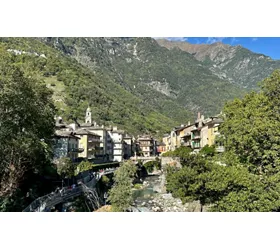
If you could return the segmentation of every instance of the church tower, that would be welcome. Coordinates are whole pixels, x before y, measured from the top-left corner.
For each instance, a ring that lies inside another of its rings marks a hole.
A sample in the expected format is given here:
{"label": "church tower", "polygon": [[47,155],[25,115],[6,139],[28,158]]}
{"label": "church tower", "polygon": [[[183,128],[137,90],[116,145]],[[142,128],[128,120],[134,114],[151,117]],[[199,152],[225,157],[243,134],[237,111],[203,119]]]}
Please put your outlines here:
{"label": "church tower", "polygon": [[91,110],[89,106],[86,111],[85,122],[85,123],[90,124],[92,124],[92,121]]}

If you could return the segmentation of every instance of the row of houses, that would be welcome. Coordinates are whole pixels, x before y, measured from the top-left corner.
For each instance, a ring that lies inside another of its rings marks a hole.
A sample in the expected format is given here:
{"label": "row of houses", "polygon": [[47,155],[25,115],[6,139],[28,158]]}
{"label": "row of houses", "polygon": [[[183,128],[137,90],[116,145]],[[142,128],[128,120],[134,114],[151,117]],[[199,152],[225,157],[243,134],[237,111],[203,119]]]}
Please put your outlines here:
{"label": "row of houses", "polygon": [[149,135],[134,137],[129,135],[123,130],[118,129],[117,126],[110,127],[100,126],[95,122],[92,121],[92,116],[91,109],[87,107],[85,119],[85,123],[81,124],[77,123],[67,124],[64,123],[61,117],[56,118],[56,128],[54,142],[54,161],[55,161],[63,157],[68,157],[74,161],[78,161],[82,159],[86,159],[90,160],[94,159],[102,162],[109,161],[116,161],[120,162],[133,156],[136,154],[149,157],[149,156],[158,154],[157,153],[156,141]]}
{"label": "row of houses", "polygon": [[219,127],[223,121],[219,116],[214,116],[206,118],[202,115],[199,112],[197,118],[194,123],[188,122],[187,126],[183,124],[181,126],[173,128],[170,134],[165,134],[163,137],[162,152],[169,151],[173,151],[180,146],[184,146],[192,148],[196,152],[202,148],[207,145],[210,146],[215,145],[217,152],[223,152],[224,150],[223,145],[219,144],[216,139],[220,135],[219,131]]}

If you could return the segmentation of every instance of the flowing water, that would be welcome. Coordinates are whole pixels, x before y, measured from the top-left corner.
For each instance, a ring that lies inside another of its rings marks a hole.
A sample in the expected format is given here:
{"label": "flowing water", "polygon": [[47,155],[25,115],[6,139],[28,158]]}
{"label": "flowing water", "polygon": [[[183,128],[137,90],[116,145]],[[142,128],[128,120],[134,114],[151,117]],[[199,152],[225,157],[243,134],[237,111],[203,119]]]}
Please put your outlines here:
{"label": "flowing water", "polygon": [[160,182],[159,175],[149,175],[151,176],[147,176],[144,181],[148,182],[148,185],[143,188],[144,189],[134,190],[133,192],[133,196],[135,207],[137,207],[140,211],[145,212],[151,211],[151,207],[152,207],[151,203],[149,203],[157,194],[158,187],[160,186]]}

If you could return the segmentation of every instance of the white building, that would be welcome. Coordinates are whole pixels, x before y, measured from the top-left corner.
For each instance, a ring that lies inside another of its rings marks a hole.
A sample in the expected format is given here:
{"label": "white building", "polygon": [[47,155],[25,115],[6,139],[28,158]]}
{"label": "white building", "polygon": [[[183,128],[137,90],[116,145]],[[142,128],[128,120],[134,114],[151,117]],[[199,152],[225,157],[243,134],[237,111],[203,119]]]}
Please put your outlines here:
{"label": "white building", "polygon": [[113,129],[108,131],[109,134],[112,140],[113,150],[113,160],[116,161],[120,162],[123,161],[124,157],[124,152],[123,139],[124,131],[116,129],[118,128],[114,126]]}

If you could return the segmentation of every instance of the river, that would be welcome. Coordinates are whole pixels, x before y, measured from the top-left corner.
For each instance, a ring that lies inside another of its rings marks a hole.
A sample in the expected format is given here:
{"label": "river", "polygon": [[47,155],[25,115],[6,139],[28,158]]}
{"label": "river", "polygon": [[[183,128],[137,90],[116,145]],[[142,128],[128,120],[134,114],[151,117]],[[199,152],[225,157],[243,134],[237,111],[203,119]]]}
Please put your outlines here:
{"label": "river", "polygon": [[165,188],[165,178],[164,174],[158,174],[156,175],[150,175],[146,177],[143,183],[144,187],[141,189],[133,191],[134,207],[133,212],[200,212],[200,202],[196,201],[189,203],[183,204],[179,198],[174,198],[170,193],[166,193]]}

